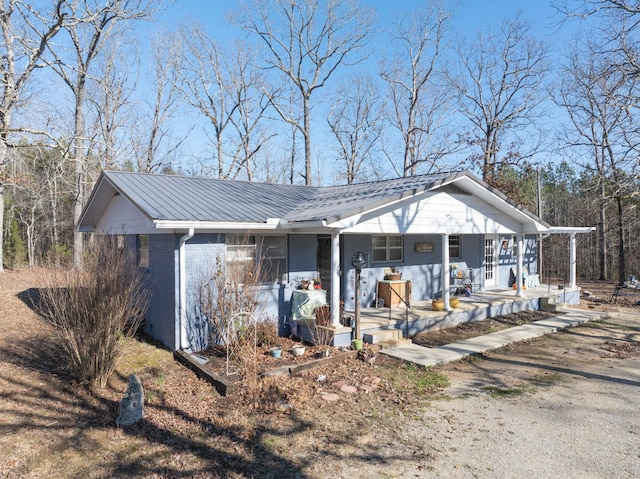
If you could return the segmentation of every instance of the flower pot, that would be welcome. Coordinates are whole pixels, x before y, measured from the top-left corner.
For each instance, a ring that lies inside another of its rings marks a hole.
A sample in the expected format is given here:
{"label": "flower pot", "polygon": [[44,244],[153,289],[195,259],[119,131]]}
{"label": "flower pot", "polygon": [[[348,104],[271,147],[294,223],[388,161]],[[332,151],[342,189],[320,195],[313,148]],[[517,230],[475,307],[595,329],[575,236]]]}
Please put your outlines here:
{"label": "flower pot", "polygon": [[294,345],[292,348],[292,352],[294,356],[300,356],[304,355],[305,351],[305,346],[301,345]]}
{"label": "flower pot", "polygon": [[458,308],[460,304],[460,299],[457,297],[454,297],[450,298],[450,306],[453,308]]}
{"label": "flower pot", "polygon": [[270,354],[275,358],[280,358],[282,354],[282,348],[280,347],[272,347],[270,350]]}
{"label": "flower pot", "polygon": [[362,350],[363,344],[363,340],[361,339],[354,339],[352,342],[352,346],[354,350],[358,350],[356,351]]}
{"label": "flower pot", "polygon": [[387,279],[392,281],[396,281],[401,279],[401,273],[391,273],[387,275]]}
{"label": "flower pot", "polygon": [[442,300],[433,300],[432,303],[432,309],[435,311],[443,311],[444,309],[444,301]]}

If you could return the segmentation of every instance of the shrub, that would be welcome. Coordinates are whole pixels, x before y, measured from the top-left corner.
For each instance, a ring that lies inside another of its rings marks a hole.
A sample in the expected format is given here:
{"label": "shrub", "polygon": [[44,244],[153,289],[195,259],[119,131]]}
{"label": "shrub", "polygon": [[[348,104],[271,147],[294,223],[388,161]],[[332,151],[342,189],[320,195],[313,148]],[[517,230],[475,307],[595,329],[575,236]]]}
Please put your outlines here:
{"label": "shrub", "polygon": [[56,270],[45,276],[39,303],[39,312],[56,327],[58,341],[68,360],[71,373],[74,378],[92,388],[105,387],[109,377],[113,372],[122,354],[122,339],[134,335],[143,319],[148,304],[149,294],[143,287],[142,274],[126,250],[118,248],[116,236],[104,235],[95,238],[85,249],[83,270]]}

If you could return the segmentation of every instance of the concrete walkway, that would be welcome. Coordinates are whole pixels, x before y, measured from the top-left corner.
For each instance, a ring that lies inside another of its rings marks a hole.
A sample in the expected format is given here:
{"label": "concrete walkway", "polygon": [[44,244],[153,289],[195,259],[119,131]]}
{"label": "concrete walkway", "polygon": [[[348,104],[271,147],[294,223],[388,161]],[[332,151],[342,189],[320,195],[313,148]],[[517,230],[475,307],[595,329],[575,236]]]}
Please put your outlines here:
{"label": "concrete walkway", "polygon": [[381,353],[410,362],[425,366],[432,366],[444,364],[462,359],[467,356],[503,347],[509,344],[534,338],[563,329],[576,326],[586,322],[601,319],[609,315],[605,313],[574,309],[570,309],[563,315],[534,322],[506,329],[493,333],[434,348],[429,348],[413,344],[398,347],[381,351]]}

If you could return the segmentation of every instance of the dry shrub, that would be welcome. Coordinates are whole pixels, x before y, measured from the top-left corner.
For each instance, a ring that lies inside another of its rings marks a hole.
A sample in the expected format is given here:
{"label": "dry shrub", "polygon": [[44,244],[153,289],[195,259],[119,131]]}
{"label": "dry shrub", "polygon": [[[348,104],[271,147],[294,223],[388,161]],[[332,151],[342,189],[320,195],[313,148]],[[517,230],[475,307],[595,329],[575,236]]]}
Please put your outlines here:
{"label": "dry shrub", "polygon": [[310,335],[310,339],[313,344],[317,346],[327,346],[331,344],[333,340],[334,332],[333,328],[329,327],[331,320],[331,314],[329,306],[324,306],[316,307],[315,312],[315,320],[308,320],[306,323]]}
{"label": "dry shrub", "polygon": [[215,263],[201,277],[196,291],[199,313],[208,323],[210,345],[225,345],[227,353],[227,374],[235,373],[231,366],[239,366],[241,375],[246,379],[251,380],[257,376],[257,345],[274,343],[277,336],[277,322],[263,315],[260,309],[261,281],[261,268],[259,262],[226,262],[221,258],[216,258]]}
{"label": "dry shrub", "polygon": [[69,368],[73,377],[92,388],[104,387],[122,355],[122,339],[134,335],[142,321],[149,302],[149,292],[143,288],[142,272],[137,268],[135,260],[123,249],[118,248],[117,237],[109,235],[95,237],[85,248],[82,271],[74,270],[55,270],[43,277],[43,286],[40,290],[39,312],[54,325],[57,332],[57,340],[69,363]]}

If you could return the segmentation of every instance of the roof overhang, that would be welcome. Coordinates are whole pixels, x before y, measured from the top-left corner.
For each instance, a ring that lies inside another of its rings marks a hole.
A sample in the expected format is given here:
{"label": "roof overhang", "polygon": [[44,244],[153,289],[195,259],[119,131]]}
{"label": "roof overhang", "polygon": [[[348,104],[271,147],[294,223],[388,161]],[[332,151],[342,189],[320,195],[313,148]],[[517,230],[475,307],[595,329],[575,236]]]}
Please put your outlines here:
{"label": "roof overhang", "polygon": [[549,234],[587,234],[592,232],[596,230],[596,226],[590,226],[586,227],[551,227],[547,230]]}

